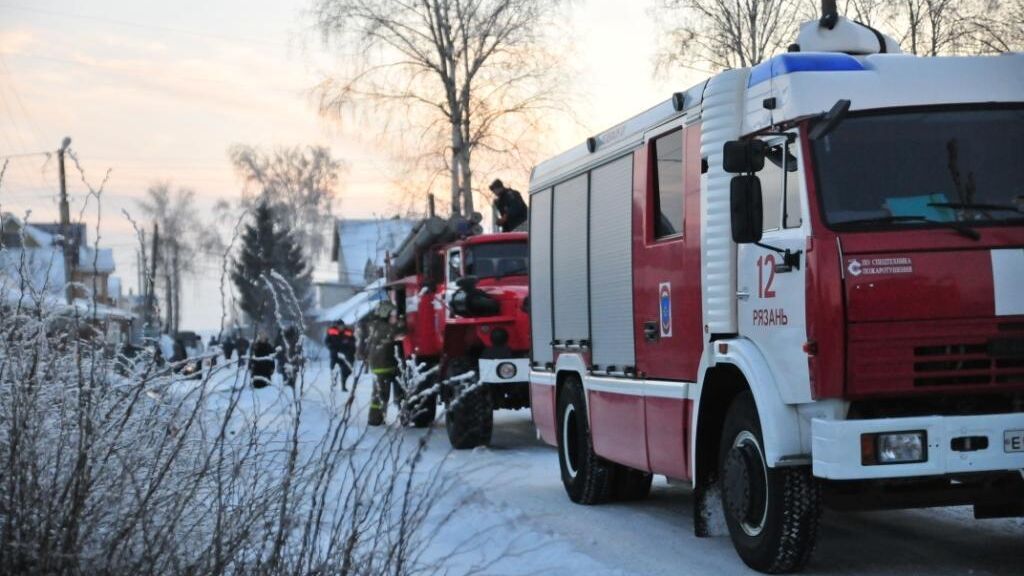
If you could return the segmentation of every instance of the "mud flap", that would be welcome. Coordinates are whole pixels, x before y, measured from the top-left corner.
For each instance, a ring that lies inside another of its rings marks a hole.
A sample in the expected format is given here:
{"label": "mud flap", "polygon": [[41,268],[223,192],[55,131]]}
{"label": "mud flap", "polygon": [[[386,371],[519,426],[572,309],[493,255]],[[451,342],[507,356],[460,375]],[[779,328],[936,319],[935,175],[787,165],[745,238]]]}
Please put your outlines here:
{"label": "mud flap", "polygon": [[725,520],[720,489],[718,484],[712,480],[704,479],[697,482],[694,492],[693,505],[694,530],[695,536],[701,538],[728,535],[728,528]]}

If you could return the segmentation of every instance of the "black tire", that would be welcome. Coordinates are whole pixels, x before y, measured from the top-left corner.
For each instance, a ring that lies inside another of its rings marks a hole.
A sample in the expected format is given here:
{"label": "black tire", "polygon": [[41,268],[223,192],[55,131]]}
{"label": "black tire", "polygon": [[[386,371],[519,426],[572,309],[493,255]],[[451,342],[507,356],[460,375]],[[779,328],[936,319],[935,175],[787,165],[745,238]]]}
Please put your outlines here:
{"label": "black tire", "polygon": [[748,390],[735,398],[727,413],[724,423],[718,459],[723,508],[730,535],[737,553],[750,568],[767,573],[785,573],[799,571],[807,563],[815,546],[821,510],[820,486],[806,467],[768,468],[765,463],[762,431],[752,394]]}
{"label": "black tire", "polygon": [[[489,444],[492,435],[493,423],[493,409],[488,389],[479,385],[479,379],[470,379],[453,385],[453,392],[447,404],[446,415],[446,428],[451,446],[456,449],[469,449]],[[476,369],[475,364],[467,358],[455,358],[449,364],[446,374],[449,379]]]}
{"label": "black tire", "polygon": [[574,502],[587,505],[602,503],[611,499],[613,486],[613,464],[602,459],[594,453],[583,390],[579,378],[572,374],[567,380],[558,397],[558,415],[557,442],[562,481],[569,498]]}
{"label": "black tire", "polygon": [[622,501],[635,501],[644,499],[649,495],[653,479],[653,475],[649,473],[622,465],[615,465],[613,486],[612,490],[614,499]]}

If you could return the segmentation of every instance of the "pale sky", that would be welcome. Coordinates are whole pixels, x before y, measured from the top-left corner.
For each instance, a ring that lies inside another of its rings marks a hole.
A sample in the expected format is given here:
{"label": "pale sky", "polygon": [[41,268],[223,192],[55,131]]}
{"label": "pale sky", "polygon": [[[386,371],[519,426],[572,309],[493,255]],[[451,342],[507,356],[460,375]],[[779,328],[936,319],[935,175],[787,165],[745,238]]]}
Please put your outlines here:
{"label": "pale sky", "polygon": [[[310,92],[337,56],[324,52],[305,12],[308,1],[260,0],[178,0],[169,3],[144,0],[0,0],[0,157],[57,148],[63,136],[70,136],[91,181],[98,182],[107,168],[113,169],[103,204],[101,247],[112,247],[125,290],[136,287],[135,244],[122,208],[139,215],[135,202],[153,181],[168,180],[195,190],[203,211],[220,198],[237,199],[242,187],[228,163],[226,151],[235,142],[260,146],[320,144],[348,164],[335,210],[337,216],[364,217],[390,214],[399,200],[396,165],[383,150],[372,126],[343,127],[319,117]],[[701,80],[703,75],[690,69],[659,79],[652,74],[657,32],[647,12],[651,1],[587,0],[573,3],[567,13],[578,81],[572,86],[574,113],[584,126],[565,120],[546,141],[551,156]],[[42,157],[13,158],[0,188],[0,209],[21,215],[30,208],[33,221],[55,221],[57,217],[57,164]],[[217,263],[204,258],[183,294],[183,329],[212,329],[219,324],[220,306],[216,288]],[[73,170],[68,175],[73,214],[82,206],[86,191]],[[525,192],[529,173],[501,175],[504,181]],[[319,278],[332,273],[328,262],[316,264]],[[96,220],[94,209],[87,218],[92,242]]]}

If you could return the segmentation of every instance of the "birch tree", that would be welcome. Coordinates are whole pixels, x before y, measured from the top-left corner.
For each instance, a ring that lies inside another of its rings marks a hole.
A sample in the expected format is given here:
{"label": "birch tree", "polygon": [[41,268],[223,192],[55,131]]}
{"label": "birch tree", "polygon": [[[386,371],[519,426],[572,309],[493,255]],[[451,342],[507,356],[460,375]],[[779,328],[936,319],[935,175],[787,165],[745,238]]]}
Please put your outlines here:
{"label": "birch tree", "polygon": [[[799,23],[820,18],[820,3],[814,0],[660,0],[651,13],[662,29],[662,44],[657,61],[659,68],[699,61],[718,69],[752,66],[786,49],[796,39]],[[839,0],[836,4],[841,15],[876,29],[898,40],[904,52],[922,56],[993,53],[1020,50],[1024,44],[1024,0]]]}
{"label": "birch tree", "polygon": [[267,202],[273,209],[275,221],[291,232],[307,254],[314,260],[322,254],[325,244],[325,233],[333,224],[333,209],[341,173],[345,168],[344,162],[334,158],[328,148],[320,146],[294,147],[278,147],[269,151],[246,145],[235,145],[229,151],[230,160],[245,184],[241,204],[244,210],[254,210],[260,203]]}
{"label": "birch tree", "polygon": [[149,218],[156,221],[160,229],[159,261],[153,264],[163,277],[165,296],[165,329],[172,333],[177,332],[180,324],[181,288],[182,276],[193,271],[196,254],[195,234],[198,227],[198,216],[194,201],[196,192],[187,188],[179,188],[173,192],[170,182],[162,182],[151,185],[147,190],[145,198],[138,202],[139,208]]}
{"label": "birch tree", "polygon": [[681,64],[686,65],[694,60],[705,63],[716,69],[722,69],[753,66],[781,51],[796,38],[797,27],[806,11],[806,5],[798,0],[660,0],[651,13],[662,29],[662,47],[657,58],[660,68]]}
{"label": "birch tree", "polygon": [[480,154],[519,156],[522,143],[543,114],[560,107],[558,88],[561,83],[557,58],[545,49],[542,31],[559,4],[558,0],[421,0],[417,2],[388,0],[313,0],[313,16],[326,42],[356,53],[349,61],[350,68],[321,82],[318,92],[321,111],[332,115],[354,106],[368,105],[409,127],[408,132],[418,136],[413,144],[423,149],[418,156],[446,174],[450,187],[453,214],[473,214],[474,167]]}

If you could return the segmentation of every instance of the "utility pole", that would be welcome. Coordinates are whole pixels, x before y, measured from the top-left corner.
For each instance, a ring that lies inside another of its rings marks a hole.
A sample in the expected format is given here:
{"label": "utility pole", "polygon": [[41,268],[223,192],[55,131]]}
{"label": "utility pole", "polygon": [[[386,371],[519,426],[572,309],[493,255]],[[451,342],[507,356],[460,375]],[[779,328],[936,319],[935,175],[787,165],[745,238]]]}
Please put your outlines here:
{"label": "utility pole", "polygon": [[70,237],[70,209],[67,195],[65,169],[65,153],[71,142],[70,137],[65,137],[57,153],[58,157],[60,188],[60,203],[61,233],[63,237],[63,247],[66,299],[68,304],[72,304],[74,297],[72,285],[74,274],[74,265],[77,255],[73,251],[77,250],[77,246]]}
{"label": "utility pole", "polygon": [[[155,315],[155,272],[157,264],[159,235],[158,224],[154,221],[151,259],[146,280],[145,313],[146,317],[146,324],[152,329],[153,325],[156,320]],[[154,338],[157,335],[153,334]]]}

